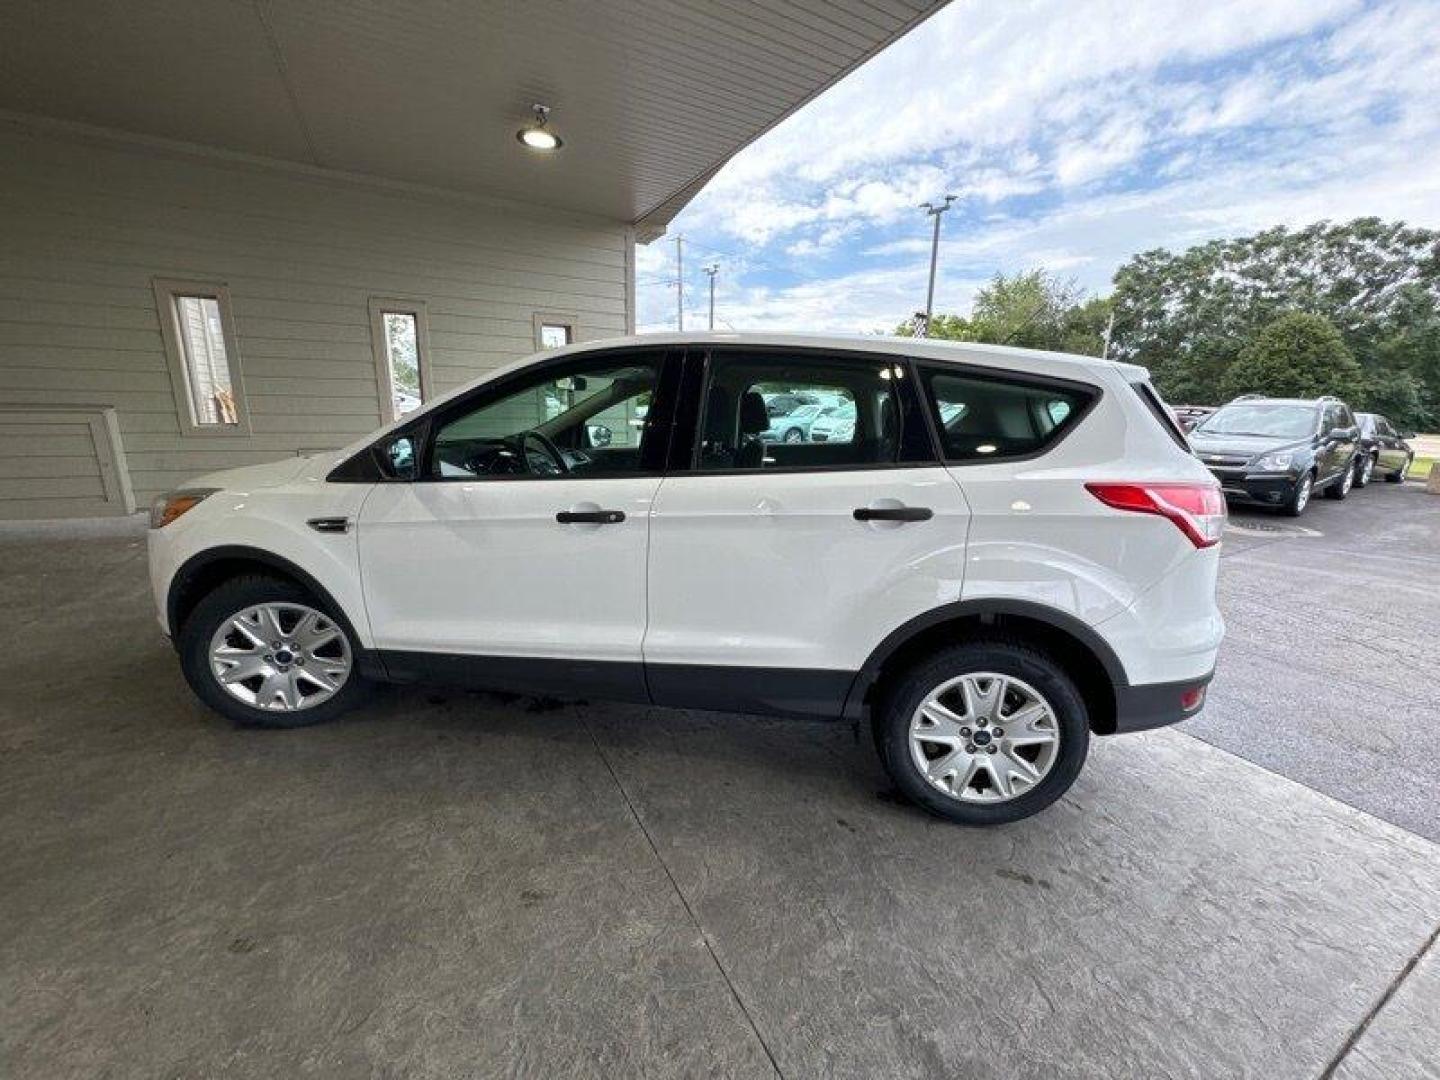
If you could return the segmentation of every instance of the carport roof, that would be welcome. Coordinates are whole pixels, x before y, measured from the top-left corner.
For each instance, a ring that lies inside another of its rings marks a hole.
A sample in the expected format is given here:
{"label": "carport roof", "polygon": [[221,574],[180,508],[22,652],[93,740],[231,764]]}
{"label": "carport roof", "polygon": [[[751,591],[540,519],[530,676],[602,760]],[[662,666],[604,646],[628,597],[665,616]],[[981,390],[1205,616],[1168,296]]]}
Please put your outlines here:
{"label": "carport roof", "polygon": [[[150,0],[143,4],[10,0],[0,21],[0,109],[451,191],[512,197],[635,223],[643,236],[657,235],[728,157],[943,5],[944,0],[614,0],[603,3],[545,0]],[[554,156],[527,152],[514,138],[536,101],[553,107],[552,125],[566,145]]]}

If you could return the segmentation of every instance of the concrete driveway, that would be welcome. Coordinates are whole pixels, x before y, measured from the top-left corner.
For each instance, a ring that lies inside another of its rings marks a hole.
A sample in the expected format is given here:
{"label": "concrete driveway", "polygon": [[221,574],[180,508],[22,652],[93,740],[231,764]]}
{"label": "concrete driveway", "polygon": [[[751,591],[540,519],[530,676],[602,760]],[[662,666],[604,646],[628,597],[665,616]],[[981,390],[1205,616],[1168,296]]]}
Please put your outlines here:
{"label": "concrete driveway", "polygon": [[[1279,617],[1264,596],[1286,587],[1284,542],[1232,538],[1225,589],[1233,635],[1204,736],[1265,761],[1265,769],[1179,729],[1099,742],[1074,792],[1039,818],[991,832],[945,826],[894,800],[864,734],[847,726],[596,705],[552,708],[479,696],[388,690],[345,723],[290,733],[235,731],[192,700],[150,615],[140,534],[131,526],[0,532],[0,645],[7,662],[0,730],[0,1068],[3,1076],[548,1076],[1397,1077],[1435,1075],[1440,1005],[1440,846],[1269,770],[1284,767],[1359,802],[1315,764],[1326,756],[1278,733],[1277,710],[1317,720],[1311,742],[1339,736],[1336,701],[1410,701],[1392,666],[1348,663],[1330,640],[1372,603],[1413,620],[1435,615],[1417,595],[1399,612],[1403,535],[1385,559],[1350,559],[1352,590],[1324,575],[1321,615]],[[1333,547],[1337,515],[1421,496],[1383,488],[1305,519]],[[1302,650],[1324,693],[1307,708],[1276,672]],[[1436,501],[1412,506],[1433,547]]]}

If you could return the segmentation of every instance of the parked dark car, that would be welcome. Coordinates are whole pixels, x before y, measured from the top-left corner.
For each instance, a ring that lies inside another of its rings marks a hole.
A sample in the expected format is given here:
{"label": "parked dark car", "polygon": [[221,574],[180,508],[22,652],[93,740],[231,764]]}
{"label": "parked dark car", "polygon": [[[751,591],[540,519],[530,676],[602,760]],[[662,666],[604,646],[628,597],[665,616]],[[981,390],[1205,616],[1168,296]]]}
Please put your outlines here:
{"label": "parked dark car", "polygon": [[1188,437],[1198,457],[1220,481],[1225,496],[1233,501],[1275,508],[1292,517],[1304,512],[1314,491],[1323,491],[1328,498],[1345,499],[1356,479],[1360,429],[1348,406],[1331,396],[1318,399],[1272,399],[1248,395],[1223,406],[1198,424]]}
{"label": "parked dark car", "polygon": [[1405,440],[1410,434],[1399,432],[1384,416],[1370,413],[1356,413],[1360,431],[1360,455],[1357,461],[1356,486],[1365,487],[1377,473],[1389,482],[1396,483],[1403,481],[1415,453]]}
{"label": "parked dark car", "polygon": [[1198,424],[1216,411],[1215,407],[1182,405],[1173,407],[1172,411],[1177,422],[1183,431],[1188,433]]}

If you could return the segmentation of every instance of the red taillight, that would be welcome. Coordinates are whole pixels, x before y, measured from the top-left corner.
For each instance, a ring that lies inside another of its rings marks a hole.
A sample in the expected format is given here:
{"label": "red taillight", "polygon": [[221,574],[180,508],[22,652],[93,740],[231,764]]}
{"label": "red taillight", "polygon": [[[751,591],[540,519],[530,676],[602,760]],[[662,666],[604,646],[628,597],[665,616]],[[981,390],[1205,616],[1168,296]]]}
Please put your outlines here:
{"label": "red taillight", "polygon": [[1180,694],[1180,704],[1182,712],[1192,713],[1200,709],[1205,700],[1206,692],[1206,685],[1201,685],[1184,691]]}
{"label": "red taillight", "polygon": [[1086,483],[1086,487],[1098,500],[1115,509],[1159,515],[1174,522],[1197,548],[1207,548],[1219,542],[1226,518],[1225,501],[1217,485],[1207,482],[1175,482],[1171,483]]}

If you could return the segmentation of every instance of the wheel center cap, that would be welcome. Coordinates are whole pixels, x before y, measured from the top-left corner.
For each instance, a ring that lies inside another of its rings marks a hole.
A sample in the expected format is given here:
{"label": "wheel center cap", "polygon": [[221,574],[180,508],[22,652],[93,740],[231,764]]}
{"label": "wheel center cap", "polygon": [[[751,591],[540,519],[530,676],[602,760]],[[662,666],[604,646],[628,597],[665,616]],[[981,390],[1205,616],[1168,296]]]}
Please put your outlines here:
{"label": "wheel center cap", "polygon": [[292,652],[288,649],[283,648],[275,653],[275,660],[281,664],[289,664],[294,658]]}
{"label": "wheel center cap", "polygon": [[982,746],[986,746],[992,741],[992,737],[988,731],[980,730],[973,735],[973,742],[977,745]]}

